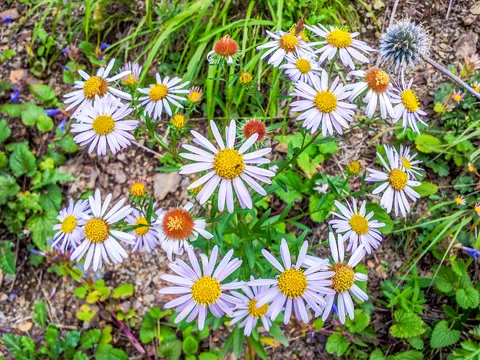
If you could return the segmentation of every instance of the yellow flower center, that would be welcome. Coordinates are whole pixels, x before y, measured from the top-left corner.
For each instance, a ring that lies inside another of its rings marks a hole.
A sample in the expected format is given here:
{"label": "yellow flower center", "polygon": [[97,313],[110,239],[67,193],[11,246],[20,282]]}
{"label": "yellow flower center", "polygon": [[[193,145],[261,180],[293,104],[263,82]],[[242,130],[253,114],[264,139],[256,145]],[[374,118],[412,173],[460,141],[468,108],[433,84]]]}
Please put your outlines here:
{"label": "yellow flower center", "polygon": [[402,164],[403,167],[407,169],[411,169],[412,167],[411,163],[410,162],[406,157],[402,156],[401,158]]}
{"label": "yellow flower center", "polygon": [[387,91],[390,83],[390,77],[385,71],[378,69],[372,69],[367,72],[365,77],[365,81],[366,81],[370,89],[377,93],[383,93]]}
{"label": "yellow flower center", "polygon": [[149,96],[152,101],[159,101],[165,98],[168,94],[168,88],[166,85],[162,84],[156,84],[151,87],[149,92]]}
{"label": "yellow flower center", "polygon": [[480,206],[476,205],[475,207],[474,205],[474,210],[477,214],[480,213]]}
{"label": "yellow flower center", "polygon": [[257,309],[257,305],[256,307],[257,302],[255,299],[251,299],[248,306],[248,311],[252,317],[257,318],[259,318],[265,315],[267,311],[269,306],[268,304],[265,304]]}
{"label": "yellow flower center", "polygon": [[221,294],[220,284],[218,280],[212,277],[208,276],[203,276],[194,282],[191,289],[191,293],[194,300],[197,305],[200,304],[206,306],[214,304],[220,298]]}
{"label": "yellow flower center", "polygon": [[330,271],[334,271],[336,273],[331,277],[332,284],[331,288],[337,292],[340,293],[347,291],[351,288],[354,283],[354,278],[355,274],[352,267],[344,263],[336,263],[329,268]]}
{"label": "yellow flower center", "polygon": [[[149,225],[147,220],[143,217],[139,217],[136,221],[136,224],[134,224],[138,226],[136,229],[135,228],[135,232],[138,236],[142,236],[146,234],[149,230]],[[141,226],[138,225],[143,225]]]}
{"label": "yellow flower center", "polygon": [[357,161],[353,161],[347,164],[347,170],[352,174],[358,174],[361,169],[361,164]]}
{"label": "yellow flower center", "polygon": [[404,90],[401,94],[401,98],[402,102],[406,109],[410,112],[415,112],[419,109],[420,105],[420,103],[416,94],[412,89]]}
{"label": "yellow flower center", "polygon": [[171,120],[172,125],[178,129],[179,129],[183,128],[186,122],[186,120],[185,115],[178,113],[173,116]]}
{"label": "yellow flower center", "polygon": [[345,48],[349,47],[352,43],[352,38],[351,36],[346,30],[342,29],[336,28],[327,35],[326,41],[331,45],[338,48]]}
{"label": "yellow flower center", "polygon": [[472,86],[473,88],[476,92],[480,92],[480,87],[478,83],[474,83]]}
{"label": "yellow flower center", "polygon": [[335,110],[336,110],[337,106],[337,99],[335,95],[330,91],[328,90],[323,90],[325,91],[321,91],[317,92],[313,101],[315,106],[320,112],[325,113],[330,113]]}
{"label": "yellow flower center", "polygon": [[290,268],[286,270],[279,276],[278,280],[278,287],[281,293],[287,297],[295,299],[303,295],[307,288],[307,279],[302,270]]}
{"label": "yellow flower center", "polygon": [[77,224],[77,219],[72,215],[68,215],[63,221],[61,227],[61,229],[63,233],[71,233],[75,228]]}
{"label": "yellow flower center", "polygon": [[298,38],[290,33],[286,33],[281,37],[280,42],[280,48],[288,52],[294,52],[298,46],[299,44]]}
{"label": "yellow flower center", "polygon": [[224,179],[233,179],[238,177],[243,171],[245,167],[245,164],[243,160],[243,155],[238,152],[237,150],[229,148],[225,148],[217,153],[215,156],[213,165],[217,175]]}
{"label": "yellow flower center", "polygon": [[99,97],[103,97],[107,91],[108,89],[108,85],[105,79],[102,78],[97,76],[93,76],[89,78],[89,79],[85,81],[83,89],[85,97],[89,99],[94,99],[95,95],[98,95]]}
{"label": "yellow flower center", "polygon": [[129,74],[122,79],[122,80],[125,85],[131,86],[136,85],[136,84],[138,80],[134,75],[130,74]]}
{"label": "yellow flower center", "polygon": [[388,182],[389,180],[390,185],[394,190],[399,191],[403,190],[406,186],[408,181],[407,174],[403,171],[401,169],[395,168],[390,173],[388,177]]}
{"label": "yellow flower center", "polygon": [[144,196],[146,192],[145,185],[143,182],[136,182],[132,184],[130,191],[131,194],[136,197],[140,197]]}
{"label": "yellow flower center", "polygon": [[188,94],[187,96],[190,102],[194,103],[200,101],[201,99],[202,94],[197,91],[193,90],[191,90]]}
{"label": "yellow flower center", "polygon": [[91,218],[85,225],[84,231],[86,238],[90,241],[94,243],[100,243],[105,241],[108,237],[110,228],[108,223],[104,220],[100,218]]}
{"label": "yellow flower center", "polygon": [[350,218],[349,223],[353,231],[359,235],[363,235],[369,232],[368,220],[365,217],[359,214],[355,214]]}
{"label": "yellow flower center", "polygon": [[312,68],[310,62],[306,59],[301,58],[297,60],[295,64],[297,68],[301,73],[305,74],[309,72]]}
{"label": "yellow flower center", "polygon": [[246,84],[250,83],[252,80],[252,75],[248,72],[242,72],[239,79],[241,83]]}
{"label": "yellow flower center", "polygon": [[463,203],[463,199],[459,197],[455,198],[455,201],[457,205],[461,205]]}
{"label": "yellow flower center", "polygon": [[469,164],[468,163],[467,169],[469,172],[473,172],[475,171],[475,167],[473,165]]}
{"label": "yellow flower center", "polygon": [[115,126],[115,122],[112,116],[108,115],[98,115],[93,121],[92,126],[94,131],[99,135],[106,135],[110,133],[114,130]]}

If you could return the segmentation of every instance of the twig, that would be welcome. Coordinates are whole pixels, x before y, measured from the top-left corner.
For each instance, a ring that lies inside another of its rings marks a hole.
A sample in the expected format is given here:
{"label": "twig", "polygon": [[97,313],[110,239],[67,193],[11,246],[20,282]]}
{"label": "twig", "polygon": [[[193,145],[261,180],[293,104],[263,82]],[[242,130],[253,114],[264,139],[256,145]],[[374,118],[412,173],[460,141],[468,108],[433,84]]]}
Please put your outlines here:
{"label": "twig", "polygon": [[395,18],[396,12],[398,6],[399,0],[395,0],[392,10],[389,22],[389,26],[391,26],[392,25]]}
{"label": "twig", "polygon": [[132,141],[132,145],[133,144],[143,149],[144,150],[153,154],[157,156],[155,157],[162,158],[164,155],[161,154],[144,146],[139,143],[135,141]]}
{"label": "twig", "polygon": [[480,93],[477,92],[471,87],[457,76],[452,73],[447,69],[432,59],[426,56],[425,55],[424,59],[426,62],[430,64],[438,70],[449,77],[463,87],[479,100],[480,100]]}
{"label": "twig", "polygon": [[453,6],[453,1],[455,0],[450,0],[449,5],[446,16],[446,20],[448,20],[452,6]]}

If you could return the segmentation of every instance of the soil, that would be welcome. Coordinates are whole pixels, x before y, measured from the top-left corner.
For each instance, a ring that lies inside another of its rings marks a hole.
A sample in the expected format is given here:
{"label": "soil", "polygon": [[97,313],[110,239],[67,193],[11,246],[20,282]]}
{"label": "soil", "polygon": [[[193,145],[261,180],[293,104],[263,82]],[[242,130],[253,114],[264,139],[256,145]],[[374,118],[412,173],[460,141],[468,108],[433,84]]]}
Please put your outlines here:
{"label": "soil", "polygon": [[[103,326],[110,323],[110,318],[103,313],[97,314],[90,323],[84,323],[76,319],[75,312],[84,302],[73,295],[76,284],[70,279],[47,271],[48,265],[32,266],[27,261],[28,251],[23,240],[18,247],[16,277],[0,274],[0,334],[11,332],[28,335],[37,340],[42,333],[38,326],[33,326],[32,315],[35,302],[43,299],[48,305],[49,321],[56,323],[63,330]],[[156,155],[139,143],[113,157],[96,157],[81,150],[64,165],[62,171],[72,173],[78,180],[65,186],[65,194],[74,198],[87,189],[101,188],[103,193],[112,192],[115,200],[127,195],[129,182],[139,177],[151,184],[151,191],[156,193],[160,205],[167,208],[185,202],[187,197],[186,187],[188,180],[180,177],[167,180],[155,170],[159,165]],[[449,0],[400,1],[396,14],[397,19],[408,17],[428,28],[433,38],[431,57],[446,66],[460,59],[456,52],[468,39],[456,44],[466,33],[480,34],[480,20],[469,11],[475,3],[471,0],[455,0],[449,10]],[[106,285],[113,287],[123,283],[135,284],[135,294],[124,307],[133,308],[140,319],[151,306],[163,306],[166,300],[157,290],[166,284],[159,277],[167,271],[167,260],[163,252],[159,250],[152,254],[134,253],[122,264],[106,267],[95,276],[105,279]],[[20,78],[14,86],[42,81],[55,89],[57,94],[68,93],[68,86],[63,84],[61,66],[67,59],[59,59],[51,74],[44,80],[39,80],[30,73],[26,48],[31,39],[35,19],[26,19],[21,27],[15,26],[27,12],[21,3],[8,4],[4,1],[0,6],[0,18],[4,17],[7,10],[15,20],[11,23],[4,23],[0,29],[0,54],[8,47],[18,51],[13,60],[0,67],[0,79],[7,82]],[[394,276],[406,257],[395,248],[395,239],[391,237],[384,240],[381,247],[374,256],[367,257],[366,265],[369,270],[368,292],[373,302],[372,322],[380,342],[389,344],[390,353],[401,347],[387,332],[393,316],[381,301],[380,281]],[[289,347],[277,346],[269,348],[269,358],[274,359],[299,359],[328,358],[324,348],[329,332],[337,325],[331,321],[318,333],[312,327],[294,323],[285,329],[290,343]],[[338,173],[350,160],[361,159],[366,166],[375,163],[375,144],[389,142],[391,135],[387,133],[370,146],[365,145],[375,134],[362,131],[351,131],[340,145],[341,151],[323,165],[323,170],[329,174]],[[433,93],[439,83],[447,80],[428,65],[415,72],[415,86],[421,93],[422,106],[431,112],[433,105]],[[378,42],[380,32],[370,14],[361,5],[357,5],[362,24],[363,37],[374,47]],[[365,2],[373,6],[381,29],[387,24],[394,0],[372,0]],[[212,334],[202,345],[220,349],[229,331],[224,326]],[[113,328],[114,344],[123,348],[134,358],[139,355],[119,329]],[[307,219],[303,219],[314,231],[313,238],[324,240],[327,229],[326,225],[313,223]],[[13,136],[17,139],[29,138],[22,125],[14,125]],[[429,258],[425,258],[419,266],[421,275],[427,275],[430,270]],[[433,307],[436,303],[433,292],[427,290],[428,301]],[[19,101],[28,101],[28,91],[22,91]],[[430,308],[428,315],[435,319],[441,314]],[[0,223],[0,235],[8,238],[6,231]],[[477,43],[466,44],[476,53]],[[0,101],[8,102],[7,93]],[[146,346],[148,352],[153,352],[155,348]],[[163,191],[162,186],[168,186],[169,192]]]}

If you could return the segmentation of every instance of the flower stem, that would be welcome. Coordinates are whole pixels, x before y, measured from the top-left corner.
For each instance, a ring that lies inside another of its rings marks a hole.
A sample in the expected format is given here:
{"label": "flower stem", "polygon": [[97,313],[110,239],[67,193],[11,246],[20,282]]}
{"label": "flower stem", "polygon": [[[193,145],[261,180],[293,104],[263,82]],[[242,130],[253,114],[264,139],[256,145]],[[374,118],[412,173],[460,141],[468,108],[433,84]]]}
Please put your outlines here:
{"label": "flower stem", "polygon": [[432,59],[428,57],[424,56],[424,60],[431,65],[444,74],[448,76],[453,80],[463,87],[479,100],[480,100],[480,93],[476,92],[473,88],[466,83],[457,76],[452,73],[447,69]]}

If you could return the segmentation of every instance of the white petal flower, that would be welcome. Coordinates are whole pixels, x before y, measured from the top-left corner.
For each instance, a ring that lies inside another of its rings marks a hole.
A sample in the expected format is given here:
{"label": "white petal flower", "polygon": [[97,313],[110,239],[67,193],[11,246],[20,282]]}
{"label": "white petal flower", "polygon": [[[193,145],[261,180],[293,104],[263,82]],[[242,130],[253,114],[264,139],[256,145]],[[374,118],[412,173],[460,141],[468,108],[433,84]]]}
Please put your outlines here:
{"label": "white petal flower", "polygon": [[80,114],[84,104],[92,105],[94,101],[95,97],[102,98],[108,93],[124,100],[131,100],[131,95],[108,85],[109,83],[114,82],[130,74],[131,70],[126,70],[119,73],[112,77],[108,77],[109,74],[113,67],[115,61],[113,58],[108,64],[106,68],[100,67],[95,76],[91,76],[82,70],[77,71],[84,81],[75,81],[75,85],[74,88],[79,89],[65,95],[65,103],[70,105],[65,109],[68,111],[79,105],[80,106],[71,117],[75,118]]}
{"label": "white petal flower", "polygon": [[338,310],[338,315],[342,324],[345,323],[347,314],[352,319],[354,319],[354,304],[351,295],[355,296],[358,300],[365,301],[368,299],[368,295],[354,282],[359,281],[365,282],[368,278],[366,274],[354,272],[354,268],[363,258],[365,254],[365,250],[361,244],[351,256],[347,262],[344,261],[345,252],[344,249],[344,241],[342,235],[338,234],[338,241],[332,233],[329,234],[329,242],[333,261],[328,270],[335,272],[331,278],[334,294],[326,294],[325,299],[327,306],[315,315],[318,316],[322,313],[322,318],[325,322],[329,315],[335,302]]}
{"label": "white petal flower", "polygon": [[362,63],[369,63],[369,60],[362,52],[367,54],[375,50],[368,46],[365,42],[355,39],[359,34],[358,32],[350,33],[342,27],[330,26],[330,30],[323,25],[319,24],[316,26],[306,26],[306,28],[310,30],[324,40],[310,43],[311,48],[317,45],[323,45],[320,49],[313,51],[316,53],[321,53],[319,63],[322,64],[327,59],[330,61],[338,54],[341,61],[345,67],[350,67],[353,71],[355,68],[354,59]]}
{"label": "white petal flower", "polygon": [[301,50],[309,52],[311,51],[307,44],[303,40],[301,35],[296,35],[295,30],[288,32],[281,31],[271,32],[267,30],[267,33],[273,40],[257,47],[257,50],[268,49],[262,56],[261,59],[263,59],[270,56],[268,62],[271,65],[275,67],[279,67],[285,58],[287,54],[291,54]]}
{"label": "white petal flower", "polygon": [[[158,238],[159,234],[159,230],[155,223],[156,220],[152,214],[148,220],[146,217],[146,209],[143,209],[142,212],[138,211],[137,209],[133,209],[132,213],[128,217],[127,215],[126,221],[128,225],[138,226],[130,233],[135,236],[135,243],[133,244],[132,251],[134,252],[140,250],[147,252],[151,252],[155,247],[159,245],[159,241]],[[158,216],[163,210],[159,209],[155,212]]]}
{"label": "white petal flower", "polygon": [[409,174],[404,170],[398,153],[395,148],[385,145],[385,149],[387,156],[388,164],[379,153],[377,155],[385,168],[386,172],[366,168],[369,173],[365,181],[379,182],[383,183],[373,191],[372,194],[377,194],[384,192],[382,196],[380,204],[389,214],[394,207],[396,217],[399,213],[404,217],[410,212],[409,197],[413,202],[420,198],[419,194],[412,189],[412,187],[419,186],[421,183],[410,178]]}
{"label": "white petal flower", "polygon": [[188,323],[198,318],[198,326],[201,331],[204,327],[207,314],[207,308],[215,317],[219,318],[226,314],[233,316],[232,308],[239,303],[238,298],[225,293],[225,291],[241,288],[245,283],[234,280],[232,283],[221,283],[241,266],[242,261],[236,258],[232,260],[233,252],[232,248],[217,266],[218,246],[214,247],[210,255],[210,259],[204,254],[200,255],[202,262],[202,269],[190,245],[186,248],[191,266],[179,259],[169,264],[169,268],[179,275],[164,274],[160,278],[177,286],[162,288],[159,292],[163,294],[177,294],[181,296],[165,304],[165,308],[174,308],[178,314],[175,320],[176,324],[186,318]]}
{"label": "white petal flower", "polygon": [[310,85],[313,85],[313,81],[315,77],[319,77],[321,69],[317,63],[314,55],[310,53],[303,51],[299,51],[295,53],[290,53],[286,55],[287,63],[280,66],[294,83],[301,81]]}
{"label": "white petal flower", "polygon": [[305,259],[308,247],[308,241],[304,242],[297,257],[296,263],[292,264],[289,249],[286,240],[282,239],[280,250],[283,265],[276,259],[267,250],[263,249],[262,252],[268,262],[280,272],[280,275],[274,279],[261,279],[249,281],[248,286],[267,286],[272,285],[271,289],[256,296],[257,304],[257,308],[270,303],[271,312],[270,316],[273,321],[278,316],[280,312],[284,311],[284,324],[288,324],[293,310],[298,320],[309,323],[309,312],[306,308],[310,308],[319,313],[326,304],[323,297],[328,294],[334,294],[334,291],[329,287],[333,284],[330,278],[334,273],[330,271],[321,271],[325,266],[325,262],[319,262],[315,265],[303,270],[301,266],[305,266]]}
{"label": "white petal flower", "polygon": [[358,247],[360,243],[370,255],[373,249],[377,249],[382,241],[382,236],[380,232],[377,228],[385,226],[384,222],[379,224],[378,220],[370,220],[374,215],[373,211],[366,215],[366,201],[363,201],[359,209],[358,207],[356,199],[352,197],[351,199],[352,205],[345,199],[348,208],[341,203],[335,200],[335,204],[341,214],[333,212],[331,213],[336,217],[329,222],[329,223],[338,234],[343,234],[343,238],[350,241],[346,251],[354,252]]}
{"label": "white petal flower", "polygon": [[210,239],[214,236],[209,232],[205,230],[206,226],[206,221],[203,219],[195,219],[191,213],[194,205],[189,201],[183,208],[175,208],[168,211],[164,211],[160,213],[156,222],[156,226],[158,227],[158,234],[161,246],[166,253],[169,261],[172,261],[174,255],[182,255],[186,247],[191,245],[188,243],[197,240],[199,234],[206,239]]}
{"label": "white petal flower", "polygon": [[120,69],[119,73],[122,74],[126,74],[121,79],[124,84],[130,86],[135,86],[138,82],[138,80],[141,74],[142,68],[137,62],[128,62]]}
{"label": "white petal flower", "polygon": [[190,174],[207,171],[207,173],[191,184],[188,190],[203,186],[196,198],[203,205],[212,195],[219,185],[218,202],[218,210],[223,211],[226,203],[229,212],[234,213],[234,190],[241,207],[250,209],[254,206],[250,193],[245,184],[246,183],[258,193],[265,196],[266,192],[256,180],[271,184],[270,178],[274,176],[275,172],[258,167],[258,165],[271,163],[264,156],[271,152],[271,148],[264,148],[251,152],[247,152],[254,144],[259,134],[254,134],[243,143],[239,148],[235,150],[236,125],[235,120],[231,120],[230,125],[225,127],[225,143],[214,121],[210,121],[211,129],[218,145],[217,149],[208,139],[192,129],[191,133],[194,137],[194,142],[204,149],[186,144],[182,147],[191,153],[179,153],[182,157],[197,162],[192,164],[182,166],[179,174]]}
{"label": "white petal flower", "polygon": [[426,126],[428,126],[422,117],[428,115],[424,111],[420,109],[420,103],[414,90],[411,88],[413,83],[413,78],[409,81],[408,86],[405,82],[402,75],[402,84],[400,89],[393,89],[391,96],[391,100],[392,104],[396,104],[393,108],[394,113],[393,118],[393,122],[395,123],[402,119],[402,125],[405,131],[409,127],[416,132],[421,133],[416,122],[419,122]]}
{"label": "white petal flower", "polygon": [[55,225],[53,229],[56,233],[53,240],[52,247],[56,247],[59,242],[61,242],[60,250],[64,253],[66,250],[75,249],[80,243],[84,239],[83,226],[86,222],[83,218],[89,214],[90,210],[88,205],[88,201],[79,200],[75,203],[71,198],[67,207],[62,209],[57,217],[60,223]]}
{"label": "white petal flower", "polygon": [[82,111],[78,117],[78,123],[72,124],[71,132],[80,134],[75,135],[74,139],[81,147],[90,144],[87,152],[92,153],[96,146],[98,155],[107,155],[107,146],[114,155],[123,148],[130,146],[134,137],[130,132],[136,129],[138,125],[138,121],[134,120],[124,120],[134,109],[129,107],[129,104],[123,104],[117,99],[110,95],[100,98],[97,97],[93,106],[89,103],[84,105]]}
{"label": "white petal flower", "polygon": [[415,165],[423,163],[419,160],[414,160],[418,153],[410,153],[411,150],[409,146],[400,145],[399,158],[400,163],[402,168],[406,171],[410,178],[416,180],[416,176],[422,176],[423,169]]}
{"label": "white petal flower", "polygon": [[190,91],[184,88],[191,82],[187,81],[183,83],[181,78],[175,77],[171,79],[167,76],[162,80],[158,72],[156,75],[156,83],[147,88],[138,89],[139,92],[145,95],[138,98],[141,103],[140,106],[145,106],[145,114],[148,114],[153,120],[158,119],[159,120],[164,110],[169,116],[172,116],[171,104],[179,108],[184,108],[180,101],[186,101],[187,99],[176,94],[186,94]]}
{"label": "white petal flower", "polygon": [[391,100],[391,91],[393,88],[389,74],[382,70],[375,68],[366,72],[362,70],[351,71],[347,76],[348,80],[352,75],[363,80],[356,83],[346,85],[347,90],[351,91],[350,96],[351,101],[355,100],[360,95],[366,91],[366,96],[361,100],[367,105],[365,108],[365,114],[368,118],[372,118],[377,108],[377,104],[379,105],[381,117],[386,120],[387,116],[393,117],[394,113]]}
{"label": "white petal flower", "polygon": [[321,77],[314,77],[312,86],[300,81],[295,84],[295,91],[290,95],[300,97],[302,100],[293,101],[289,110],[296,112],[303,112],[297,118],[297,120],[304,120],[302,126],[310,131],[313,135],[321,125],[323,137],[327,134],[334,135],[334,128],[339,134],[343,134],[342,128],[348,128],[353,119],[354,109],[356,109],[356,105],[345,101],[350,95],[345,86],[340,82],[338,76],[330,86],[327,71],[321,70]]}
{"label": "white petal flower", "polygon": [[128,244],[134,244],[135,236],[112,228],[113,225],[122,220],[129,215],[132,209],[130,205],[124,206],[126,199],[122,199],[118,202],[107,212],[109,206],[112,198],[112,194],[108,194],[102,205],[101,193],[97,188],[94,195],[89,197],[88,200],[92,214],[84,216],[86,222],[83,228],[85,239],[75,250],[71,255],[71,260],[80,260],[86,254],[84,266],[86,271],[92,265],[93,270],[96,271],[102,267],[102,260],[110,265],[110,260],[114,263],[121,263],[123,259],[129,257],[118,241],[122,241]]}
{"label": "white petal flower", "polygon": [[[271,325],[269,308],[269,304],[265,304],[261,307],[257,307],[257,300],[254,298],[269,290],[270,286],[251,286],[245,285],[240,289],[245,293],[243,294],[233,290],[231,294],[239,299],[239,303],[235,307],[230,325],[233,325],[239,323],[238,328],[244,328],[244,336],[250,336],[252,332],[256,327],[259,319],[261,322],[265,330],[268,331]],[[253,276],[251,276],[250,280],[254,280]]]}

